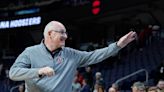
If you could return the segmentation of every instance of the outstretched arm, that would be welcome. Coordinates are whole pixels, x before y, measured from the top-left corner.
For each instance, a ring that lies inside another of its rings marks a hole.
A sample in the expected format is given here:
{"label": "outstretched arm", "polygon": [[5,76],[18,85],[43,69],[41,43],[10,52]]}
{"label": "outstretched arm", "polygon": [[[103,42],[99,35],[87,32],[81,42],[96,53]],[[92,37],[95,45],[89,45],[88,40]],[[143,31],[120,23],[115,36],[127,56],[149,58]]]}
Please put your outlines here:
{"label": "outstretched arm", "polygon": [[94,51],[90,52],[84,52],[78,51],[74,52],[76,53],[78,57],[80,62],[79,61],[78,66],[84,66],[97,63],[102,61],[107,58],[116,54],[120,49],[124,47],[129,43],[135,39],[137,35],[135,34],[137,33],[132,31],[130,32],[119,39],[120,40],[115,43],[110,44],[108,47],[100,49],[98,49]]}

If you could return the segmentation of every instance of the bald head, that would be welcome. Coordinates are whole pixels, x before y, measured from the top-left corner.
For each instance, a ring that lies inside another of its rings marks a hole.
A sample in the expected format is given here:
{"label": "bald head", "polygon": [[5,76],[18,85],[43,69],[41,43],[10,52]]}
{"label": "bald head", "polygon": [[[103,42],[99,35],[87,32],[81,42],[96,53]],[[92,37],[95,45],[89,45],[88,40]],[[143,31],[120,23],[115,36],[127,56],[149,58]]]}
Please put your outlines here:
{"label": "bald head", "polygon": [[45,39],[49,31],[54,31],[52,30],[57,31],[64,30],[65,31],[66,30],[63,24],[57,21],[52,21],[48,23],[45,27],[43,35],[44,35],[44,37]]}
{"label": "bald head", "polygon": [[65,46],[65,40],[67,39],[67,35],[66,30],[63,24],[57,21],[52,21],[48,23],[45,27],[43,35],[44,35],[44,43],[49,50],[52,51],[53,51],[64,46]]}

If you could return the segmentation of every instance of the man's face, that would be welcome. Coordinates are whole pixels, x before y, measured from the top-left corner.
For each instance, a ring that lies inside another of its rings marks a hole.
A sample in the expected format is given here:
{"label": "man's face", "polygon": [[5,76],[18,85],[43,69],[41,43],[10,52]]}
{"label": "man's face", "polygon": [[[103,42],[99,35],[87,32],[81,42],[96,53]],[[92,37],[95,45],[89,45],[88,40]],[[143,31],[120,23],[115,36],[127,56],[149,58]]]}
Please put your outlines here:
{"label": "man's face", "polygon": [[159,81],[157,86],[161,89],[164,89],[164,81]]}
{"label": "man's face", "polygon": [[67,38],[67,34],[65,30],[63,29],[64,30],[60,29],[62,30],[58,30],[56,31],[54,30],[50,31],[50,37],[51,35],[50,39],[51,37],[51,41],[54,45],[55,46],[58,48],[63,47],[61,46],[65,46],[65,41]]}
{"label": "man's face", "polygon": [[142,90],[137,88],[138,87],[132,87],[132,92],[145,92],[145,90],[143,88]]}
{"label": "man's face", "polygon": [[91,68],[89,67],[87,67],[85,68],[86,72],[91,72]]}

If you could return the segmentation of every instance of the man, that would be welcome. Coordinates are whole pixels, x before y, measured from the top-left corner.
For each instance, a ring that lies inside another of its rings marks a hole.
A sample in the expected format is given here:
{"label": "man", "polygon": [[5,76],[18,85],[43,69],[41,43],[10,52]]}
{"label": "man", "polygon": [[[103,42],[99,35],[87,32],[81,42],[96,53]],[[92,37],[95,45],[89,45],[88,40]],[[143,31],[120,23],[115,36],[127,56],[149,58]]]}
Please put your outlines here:
{"label": "man", "polygon": [[81,92],[91,92],[91,88],[88,82],[88,79],[84,78],[82,84],[83,82],[82,87],[80,91]]}
{"label": "man", "polygon": [[110,87],[108,90],[108,92],[120,92],[118,90],[113,87]]}
{"label": "man", "polygon": [[92,70],[90,66],[86,66],[85,69],[85,73],[83,74],[84,78],[85,80],[86,78],[88,85],[91,87],[89,88],[93,88],[93,75]]}
{"label": "man", "polygon": [[104,80],[103,80],[101,72],[96,72],[95,77],[95,83],[97,83],[103,87],[104,87],[105,83],[104,85]]}
{"label": "man", "polygon": [[41,44],[29,47],[24,50],[18,57],[15,62],[12,66],[9,73],[10,79],[18,81],[25,80],[26,86],[26,91],[24,92],[71,92],[71,85],[73,81],[75,73],[77,67],[86,66],[88,65],[97,63],[115,54],[122,48],[135,39],[136,35],[136,33],[134,32],[130,32],[121,38],[119,41],[112,44],[105,48],[104,48],[90,52],[80,51],[65,47],[65,41],[67,38],[66,29],[63,24],[57,21],[52,21],[46,25],[43,35],[44,35],[44,39],[41,43]]}
{"label": "man", "polygon": [[114,83],[112,85],[108,90],[108,92],[119,92],[120,88],[119,90],[119,85]]}
{"label": "man", "polygon": [[24,92],[25,88],[24,89],[24,84],[20,84],[18,88],[18,92]]}
{"label": "man", "polygon": [[139,82],[135,82],[132,87],[132,92],[146,92],[146,88],[144,84],[145,83]]}
{"label": "man", "polygon": [[160,92],[164,92],[164,80],[162,79],[161,78],[158,82],[157,86]]}

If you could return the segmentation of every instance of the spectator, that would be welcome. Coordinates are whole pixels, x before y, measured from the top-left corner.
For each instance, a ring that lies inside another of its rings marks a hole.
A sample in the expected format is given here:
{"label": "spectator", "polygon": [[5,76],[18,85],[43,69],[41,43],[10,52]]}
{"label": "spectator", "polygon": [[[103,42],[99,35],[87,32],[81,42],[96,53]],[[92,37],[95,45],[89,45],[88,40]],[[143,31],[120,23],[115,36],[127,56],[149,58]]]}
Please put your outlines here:
{"label": "spectator", "polygon": [[80,92],[81,86],[82,85],[78,82],[77,78],[78,79],[76,75],[72,84],[72,92]]}
{"label": "spectator", "polygon": [[157,87],[158,87],[160,92],[164,92],[164,79],[163,81],[162,79],[158,81]]}
{"label": "spectator", "polygon": [[135,82],[132,87],[132,92],[146,92],[146,88],[144,84],[140,82]]}
{"label": "spectator", "polygon": [[153,87],[149,87],[147,91],[150,92],[158,92],[158,87],[154,86]]}
{"label": "spectator", "polygon": [[111,87],[108,89],[108,92],[117,92],[117,90],[115,88]]}
{"label": "spectator", "polygon": [[85,69],[84,78],[88,80],[88,83],[91,88],[93,87],[93,74],[90,66],[89,66],[85,67]]}
{"label": "spectator", "polygon": [[112,85],[112,89],[113,87],[116,91],[117,92],[120,90],[119,87],[119,85],[114,83]]}
{"label": "spectator", "polygon": [[80,73],[79,70],[76,70],[76,72],[75,76],[77,76],[77,82],[81,84],[82,86],[83,82],[82,84],[84,78],[83,77]]}
{"label": "spectator", "polygon": [[91,92],[91,89],[88,83],[88,79],[85,79],[84,77],[83,84],[83,85],[80,92]]}
{"label": "spectator", "polygon": [[103,87],[104,85],[104,80],[103,80],[101,72],[96,72],[95,77],[96,81],[95,79],[95,82],[102,85]]}
{"label": "spectator", "polygon": [[22,85],[19,85],[18,90],[18,92],[25,92],[25,89],[24,84],[20,84]]}
{"label": "spectator", "polygon": [[94,88],[93,92],[105,92],[104,86],[100,83],[96,83],[94,87]]}

